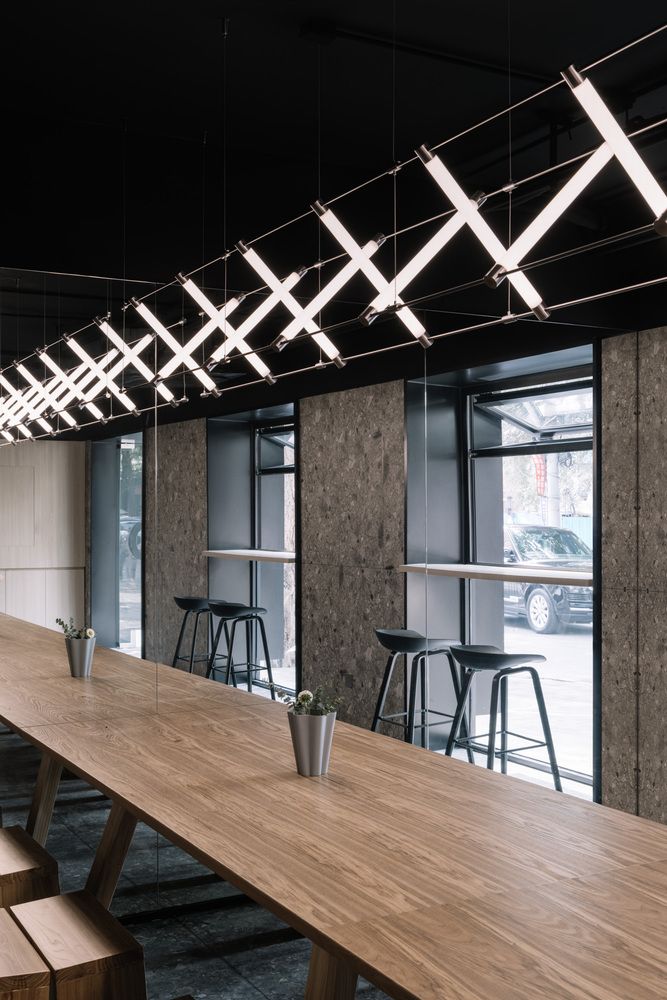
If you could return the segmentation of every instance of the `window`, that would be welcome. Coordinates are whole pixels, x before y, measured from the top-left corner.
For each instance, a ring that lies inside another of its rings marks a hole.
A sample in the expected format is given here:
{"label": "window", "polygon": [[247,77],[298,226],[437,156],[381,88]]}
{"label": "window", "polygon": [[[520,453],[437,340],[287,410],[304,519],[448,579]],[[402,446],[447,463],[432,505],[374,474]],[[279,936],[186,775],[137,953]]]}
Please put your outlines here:
{"label": "window", "polygon": [[[469,397],[469,423],[472,441],[469,449],[471,554],[473,562],[522,565],[592,575],[593,501],[593,462],[592,458],[593,390],[590,378],[572,382],[474,394]],[[496,643],[510,652],[536,652],[547,658],[540,670],[559,763],[569,791],[590,796],[593,766],[593,588],[559,583],[481,583],[473,580],[470,589],[471,641],[476,641],[476,631],[495,621]],[[510,697],[510,730],[530,736],[542,732],[528,680],[513,678]],[[475,701],[481,711],[474,722],[478,732],[485,732],[486,693]],[[546,756],[538,750],[532,763],[537,781],[546,770]],[[515,764],[515,772],[526,778],[526,769]]]}

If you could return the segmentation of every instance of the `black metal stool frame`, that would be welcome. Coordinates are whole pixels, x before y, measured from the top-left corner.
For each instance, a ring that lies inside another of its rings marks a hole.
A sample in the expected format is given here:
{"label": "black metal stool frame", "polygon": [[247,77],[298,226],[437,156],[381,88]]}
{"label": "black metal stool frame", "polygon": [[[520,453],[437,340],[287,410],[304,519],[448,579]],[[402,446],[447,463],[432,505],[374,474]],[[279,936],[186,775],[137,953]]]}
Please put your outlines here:
{"label": "black metal stool frame", "polygon": [[[263,669],[267,669],[271,698],[275,700],[275,688],[265,627],[262,617],[258,614],[239,614],[229,618],[221,618],[217,629],[213,638],[206,676],[208,678],[218,670],[226,670],[225,683],[229,685],[230,679],[233,687],[238,687],[236,672],[238,668],[245,668],[248,691],[252,693],[253,679],[253,673]],[[251,630],[253,621],[258,625],[266,662],[266,667],[249,660],[235,664],[233,660],[233,650],[237,626],[239,622],[244,622],[246,631],[246,651],[249,658],[251,654]],[[220,657],[217,651],[223,630],[228,652],[221,657],[227,662],[219,666],[215,666],[215,659]],[[231,620],[231,630],[227,626]]]}
{"label": "black metal stool frame", "polygon": [[[391,652],[387,662],[371,728],[374,733],[381,721],[400,726],[405,730],[405,742],[414,743],[415,729],[421,729],[422,746],[427,749],[429,744],[428,731],[431,726],[442,725],[442,721],[428,722],[429,715],[435,715],[442,719],[454,720],[457,716],[432,709],[428,706],[428,678],[427,657],[444,655],[449,663],[458,712],[461,689],[458,672],[451,654],[446,650],[437,650],[429,653],[422,651],[413,656],[409,685],[408,681],[408,654],[400,652]],[[403,680],[405,711],[384,716],[383,712],[396,662],[399,656],[405,656]],[[421,723],[415,725],[417,679],[420,675],[421,700],[422,706],[420,711]],[[465,706],[460,723],[464,736],[468,734]],[[472,750],[467,750],[469,763],[474,763],[474,755]],[[396,721],[403,718],[404,722]]]}
{"label": "black metal stool frame", "polygon": [[[562,784],[539,674],[535,667],[525,666],[503,668],[495,672],[492,683],[489,730],[487,734],[457,736],[462,724],[467,701],[474,675],[481,671],[468,667],[464,667],[464,676],[456,712],[445,753],[451,757],[455,746],[460,746],[468,751],[469,758],[472,750],[486,755],[488,769],[493,770],[495,759],[500,758],[502,773],[507,773],[507,757],[517,755],[528,750],[546,747],[556,791],[562,792]],[[508,678],[519,673],[528,673],[531,677],[545,740],[529,742],[527,745],[508,749],[508,736],[524,740],[529,738],[507,729],[508,711],[507,688]],[[499,697],[500,703],[501,729],[497,731]],[[496,749],[496,739],[499,734],[501,743],[500,749]],[[478,742],[487,738],[486,745]]]}
{"label": "black metal stool frame", "polygon": [[[185,611],[177,642],[175,653],[172,662],[172,667],[176,667],[177,663],[182,661],[189,663],[189,673],[193,672],[194,664],[205,660],[208,662],[210,656],[195,656],[196,642],[200,616],[203,615],[208,615],[209,619],[210,633],[210,638],[212,643],[214,634],[213,625],[213,616],[209,609],[201,609],[196,611],[188,610]],[[180,651],[189,618],[193,614],[195,617],[194,628],[191,647],[191,651],[189,656],[181,656]]]}

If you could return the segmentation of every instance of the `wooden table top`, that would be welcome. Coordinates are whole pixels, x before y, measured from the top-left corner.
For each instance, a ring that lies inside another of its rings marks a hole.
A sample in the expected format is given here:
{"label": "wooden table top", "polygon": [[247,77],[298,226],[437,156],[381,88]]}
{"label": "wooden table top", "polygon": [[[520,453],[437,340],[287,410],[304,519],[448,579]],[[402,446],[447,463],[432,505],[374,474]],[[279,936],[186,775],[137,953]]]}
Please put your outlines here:
{"label": "wooden table top", "polygon": [[[125,710],[122,690],[114,716],[106,691],[113,662],[117,685],[146,671],[154,679],[156,667],[100,650],[91,680],[72,682],[62,673],[61,638],[40,628],[39,670],[30,675],[30,646],[24,643],[21,664],[9,649],[19,624],[0,616],[0,715],[7,723],[326,950],[348,960],[355,969],[394,997],[430,1000],[522,1000],[574,998],[590,1000],[664,1000],[667,990],[667,828],[341,723],[336,728],[329,776],[305,779],[296,774],[283,705],[167,668],[159,668],[155,712],[145,700],[134,714]],[[78,719],[54,723],[55,687],[105,689],[87,719],[85,702],[69,702]],[[48,712],[39,724],[17,723],[11,718],[16,708],[9,693],[13,671],[34,713],[39,713],[41,687],[49,685]],[[46,648],[51,647],[58,678],[48,675]]]}

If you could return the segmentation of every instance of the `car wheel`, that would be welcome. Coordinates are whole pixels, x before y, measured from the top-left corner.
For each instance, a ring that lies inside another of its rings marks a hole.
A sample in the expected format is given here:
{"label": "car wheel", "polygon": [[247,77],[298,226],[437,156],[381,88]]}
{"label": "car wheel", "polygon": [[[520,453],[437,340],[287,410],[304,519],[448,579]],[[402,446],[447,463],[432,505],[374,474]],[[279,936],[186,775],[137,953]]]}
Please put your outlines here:
{"label": "car wheel", "polygon": [[545,634],[558,632],[560,625],[560,621],[550,595],[542,588],[537,588],[531,591],[526,603],[526,608],[528,623],[535,632]]}

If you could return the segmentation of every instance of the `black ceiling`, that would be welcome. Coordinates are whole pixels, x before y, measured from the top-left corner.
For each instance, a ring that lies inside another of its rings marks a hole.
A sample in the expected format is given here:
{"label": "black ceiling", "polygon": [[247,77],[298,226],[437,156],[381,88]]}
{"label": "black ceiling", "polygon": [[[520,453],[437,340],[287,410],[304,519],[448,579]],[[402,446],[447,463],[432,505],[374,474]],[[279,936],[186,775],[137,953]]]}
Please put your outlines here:
{"label": "black ceiling", "polygon": [[[3,11],[0,50],[5,132],[0,308],[0,359],[3,365],[106,311],[132,335],[137,321],[119,310],[125,299],[162,282],[302,213],[318,195],[325,201],[410,157],[418,144],[436,144],[553,81],[568,63],[583,66],[660,25],[665,6],[657,1],[539,4],[529,0],[497,3],[403,1],[391,0],[286,2],[254,0],[95,4],[74,2],[52,5],[24,0]],[[546,324],[526,323],[440,341],[428,363],[433,370],[500,358],[502,352],[557,348],[603,332],[653,325],[663,318],[666,294],[659,289],[557,313]],[[667,273],[667,243],[649,234],[535,270],[534,280],[549,304]],[[594,146],[597,138],[564,85],[513,114],[511,177],[522,178]],[[667,31],[590,72],[596,85],[630,131],[667,114]],[[620,169],[612,163],[541,245],[538,256],[587,244],[651,222],[650,213]],[[360,242],[393,229],[395,209],[399,228],[449,207],[419,163],[399,173],[395,208],[391,176],[338,203],[339,214]],[[422,349],[414,347],[335,370],[200,402],[187,382],[192,414],[273,403],[325,386],[352,384],[387,372],[418,371]],[[442,154],[467,192],[497,190],[510,179],[507,117],[445,147]],[[348,323],[333,337],[347,355],[407,339],[394,317],[363,328],[353,321],[372,296],[364,279],[352,282],[325,315],[325,323]],[[504,311],[504,291],[479,288],[431,299],[420,313],[430,333],[446,331]],[[281,276],[335,250],[312,216],[256,245]],[[482,277],[489,260],[471,236],[463,233],[409,293],[423,295]],[[568,174],[566,170],[527,185],[514,195],[512,227],[519,232]],[[218,265],[199,277],[220,304],[223,285],[250,290],[259,284],[236,254],[225,273]],[[667,128],[643,136],[639,147],[655,174],[667,185]],[[314,363],[313,343],[303,342],[272,358],[276,372]],[[490,200],[484,212],[500,234],[507,232],[507,197]],[[176,321],[183,311],[181,292],[173,290],[158,302],[164,321]],[[434,229],[427,227],[397,242],[399,267]],[[236,361],[216,376],[223,387],[246,380],[244,362]],[[30,274],[25,269],[128,279],[116,282]],[[387,275],[393,266],[393,242],[389,239],[376,258]],[[315,271],[299,286],[306,300],[317,286]],[[269,328],[256,343],[268,343],[276,331]]]}

